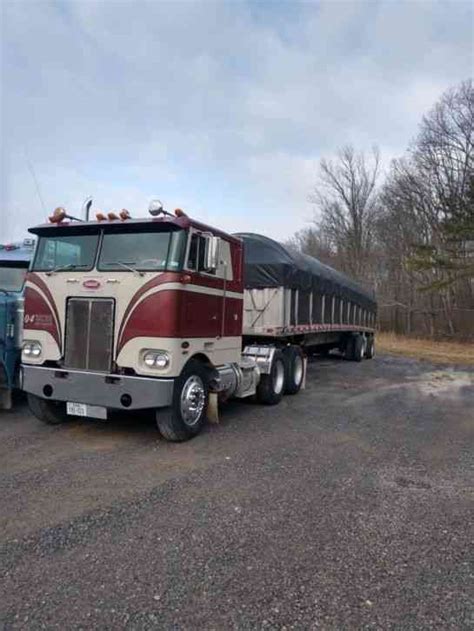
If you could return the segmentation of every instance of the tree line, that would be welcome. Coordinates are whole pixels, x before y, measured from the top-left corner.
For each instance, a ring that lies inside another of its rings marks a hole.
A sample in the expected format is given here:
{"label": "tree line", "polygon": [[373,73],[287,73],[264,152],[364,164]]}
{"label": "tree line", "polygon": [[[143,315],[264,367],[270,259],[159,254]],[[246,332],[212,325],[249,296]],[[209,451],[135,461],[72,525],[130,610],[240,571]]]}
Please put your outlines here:
{"label": "tree line", "polygon": [[392,161],[386,173],[382,173],[380,152],[375,146],[371,152],[358,151],[352,146],[341,147],[332,159],[322,158],[319,164],[315,185],[310,197],[315,209],[315,217],[309,226],[295,234],[288,245],[315,257],[354,278],[361,284],[375,290],[379,305],[379,323],[381,328],[401,333],[465,339],[474,338],[474,88],[472,80],[468,80],[446,91],[435,105],[421,120],[417,134],[403,156]]}

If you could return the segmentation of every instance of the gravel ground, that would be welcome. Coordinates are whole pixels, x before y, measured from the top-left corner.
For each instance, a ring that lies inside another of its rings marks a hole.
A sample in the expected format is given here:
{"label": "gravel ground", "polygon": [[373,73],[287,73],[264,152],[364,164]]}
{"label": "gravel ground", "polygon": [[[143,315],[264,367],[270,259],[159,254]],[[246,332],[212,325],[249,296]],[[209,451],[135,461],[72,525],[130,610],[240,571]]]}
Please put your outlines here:
{"label": "gravel ground", "polygon": [[434,366],[414,360],[384,356],[358,365],[333,358],[316,360],[309,365],[307,390],[271,409],[244,402],[230,403],[222,412],[221,425],[210,427],[192,442],[174,446],[160,439],[149,419],[126,418],[107,422],[75,421],[61,427],[45,427],[30,416],[24,404],[0,416],[0,530],[3,538],[0,559],[0,628],[5,629],[160,629],[466,629],[474,626],[472,519],[473,510],[474,372],[463,368]]}

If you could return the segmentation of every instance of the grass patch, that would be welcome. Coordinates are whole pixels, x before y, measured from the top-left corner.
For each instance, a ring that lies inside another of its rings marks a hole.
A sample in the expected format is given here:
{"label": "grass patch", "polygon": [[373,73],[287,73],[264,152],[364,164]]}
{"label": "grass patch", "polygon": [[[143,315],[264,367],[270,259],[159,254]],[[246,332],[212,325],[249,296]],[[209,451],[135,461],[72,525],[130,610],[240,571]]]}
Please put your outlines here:
{"label": "grass patch", "polygon": [[387,333],[379,332],[376,336],[376,348],[378,352],[402,355],[419,359],[423,359],[438,363],[449,363],[469,365],[474,365],[474,344],[470,343],[444,342],[425,339],[404,337],[393,333]]}

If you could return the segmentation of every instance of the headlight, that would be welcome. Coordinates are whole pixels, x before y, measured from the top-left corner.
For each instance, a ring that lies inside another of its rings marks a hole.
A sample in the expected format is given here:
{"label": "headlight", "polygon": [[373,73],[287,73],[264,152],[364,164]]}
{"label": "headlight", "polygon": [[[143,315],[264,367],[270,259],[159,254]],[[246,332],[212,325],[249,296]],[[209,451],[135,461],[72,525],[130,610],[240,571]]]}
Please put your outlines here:
{"label": "headlight", "polygon": [[146,366],[153,368],[165,369],[170,363],[170,358],[168,354],[164,351],[157,351],[151,350],[145,352],[143,356],[143,360]]}
{"label": "headlight", "polygon": [[41,355],[42,351],[42,347],[40,343],[36,341],[28,341],[23,344],[23,349],[22,349],[24,357],[30,357],[37,358]]}

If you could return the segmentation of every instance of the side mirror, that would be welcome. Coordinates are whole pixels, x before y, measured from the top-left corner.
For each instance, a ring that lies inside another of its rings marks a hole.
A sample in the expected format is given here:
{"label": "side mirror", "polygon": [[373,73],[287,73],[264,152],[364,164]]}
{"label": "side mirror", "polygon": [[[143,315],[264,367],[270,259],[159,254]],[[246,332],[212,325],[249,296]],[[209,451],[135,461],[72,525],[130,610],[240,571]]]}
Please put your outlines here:
{"label": "side mirror", "polygon": [[217,270],[219,260],[220,238],[215,236],[206,236],[205,262],[205,267],[206,271],[213,271]]}

